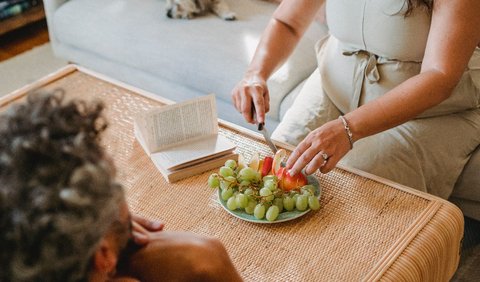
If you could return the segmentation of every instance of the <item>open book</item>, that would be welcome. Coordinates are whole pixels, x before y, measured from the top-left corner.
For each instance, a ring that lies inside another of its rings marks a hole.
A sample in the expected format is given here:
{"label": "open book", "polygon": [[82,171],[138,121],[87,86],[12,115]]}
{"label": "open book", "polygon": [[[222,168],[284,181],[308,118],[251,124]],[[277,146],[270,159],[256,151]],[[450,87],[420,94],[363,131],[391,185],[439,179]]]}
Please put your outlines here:
{"label": "open book", "polygon": [[134,125],[135,136],[145,151],[165,178],[171,182],[221,166],[228,159],[234,159],[238,158],[233,152],[235,145],[226,138],[218,134],[218,125],[215,101],[214,94],[163,107],[143,113],[135,118]]}

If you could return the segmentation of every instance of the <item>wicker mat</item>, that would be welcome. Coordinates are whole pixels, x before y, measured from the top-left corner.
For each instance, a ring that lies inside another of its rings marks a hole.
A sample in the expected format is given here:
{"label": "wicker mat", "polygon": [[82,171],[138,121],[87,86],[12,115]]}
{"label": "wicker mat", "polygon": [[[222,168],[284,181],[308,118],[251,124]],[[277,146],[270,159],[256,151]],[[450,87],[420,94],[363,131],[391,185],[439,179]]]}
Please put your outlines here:
{"label": "wicker mat", "polygon": [[[379,278],[392,279],[407,272],[403,278],[418,277],[427,268],[425,280],[434,280],[439,277],[449,277],[456,267],[458,259],[458,244],[461,227],[455,217],[442,223],[449,213],[456,214],[454,208],[442,217],[437,216],[439,210],[450,209],[448,205],[411,193],[381,183],[338,168],[326,175],[317,174],[322,190],[321,209],[289,222],[273,224],[253,224],[233,217],[223,210],[217,200],[215,192],[206,185],[210,171],[172,184],[168,184],[133,137],[133,117],[140,112],[160,106],[159,102],[146,98],[126,89],[78,71],[76,71],[51,83],[44,88],[48,90],[63,88],[69,97],[103,100],[107,107],[106,112],[110,125],[103,140],[105,147],[114,158],[120,182],[124,185],[132,212],[166,221],[166,230],[184,230],[219,238],[225,245],[234,263],[246,281],[349,281],[365,279],[374,280]],[[222,126],[220,133],[236,143],[238,152],[244,155],[247,161],[255,150],[262,155],[268,154],[268,148],[262,141],[244,133]],[[417,238],[419,234],[423,236],[433,236],[434,240],[423,241]],[[418,250],[424,247],[430,249],[434,254]],[[434,260],[443,257],[440,264]]]}

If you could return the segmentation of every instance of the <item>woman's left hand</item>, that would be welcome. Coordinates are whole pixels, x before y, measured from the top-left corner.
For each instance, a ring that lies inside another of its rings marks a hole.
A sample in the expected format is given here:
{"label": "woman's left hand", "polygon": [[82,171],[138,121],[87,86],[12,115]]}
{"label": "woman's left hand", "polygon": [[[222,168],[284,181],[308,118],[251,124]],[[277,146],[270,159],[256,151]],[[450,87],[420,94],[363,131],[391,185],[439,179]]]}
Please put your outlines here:
{"label": "woman's left hand", "polygon": [[290,156],[287,162],[286,166],[289,170],[290,175],[294,175],[301,171],[304,167],[307,175],[314,173],[318,168],[323,173],[327,173],[333,169],[338,162],[351,148],[348,136],[341,120],[337,119],[329,122],[309,133],[307,137],[299,144]]}

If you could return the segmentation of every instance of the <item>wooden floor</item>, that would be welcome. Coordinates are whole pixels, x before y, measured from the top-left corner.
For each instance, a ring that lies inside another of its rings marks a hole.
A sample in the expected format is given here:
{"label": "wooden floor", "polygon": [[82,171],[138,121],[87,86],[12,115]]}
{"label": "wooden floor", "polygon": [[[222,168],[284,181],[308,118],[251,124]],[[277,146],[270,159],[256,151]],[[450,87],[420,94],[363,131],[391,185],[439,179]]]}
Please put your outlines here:
{"label": "wooden floor", "polygon": [[31,49],[35,47],[43,44],[49,41],[47,25],[45,19],[21,28],[0,36],[0,61],[6,60]]}

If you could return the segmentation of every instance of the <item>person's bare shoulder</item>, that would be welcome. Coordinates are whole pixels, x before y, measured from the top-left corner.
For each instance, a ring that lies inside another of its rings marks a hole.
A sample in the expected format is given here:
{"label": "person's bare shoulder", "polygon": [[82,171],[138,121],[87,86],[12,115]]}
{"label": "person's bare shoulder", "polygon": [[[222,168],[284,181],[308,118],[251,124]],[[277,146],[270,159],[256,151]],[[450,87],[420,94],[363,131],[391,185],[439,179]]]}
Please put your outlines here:
{"label": "person's bare shoulder", "polygon": [[149,243],[130,255],[126,269],[122,270],[129,275],[139,278],[142,281],[158,281],[160,277],[165,281],[242,281],[222,243],[217,239],[187,232],[163,231],[151,234]]}
{"label": "person's bare shoulder", "polygon": [[133,278],[125,277],[119,277],[114,279],[110,281],[114,282],[139,282],[141,281]]}

